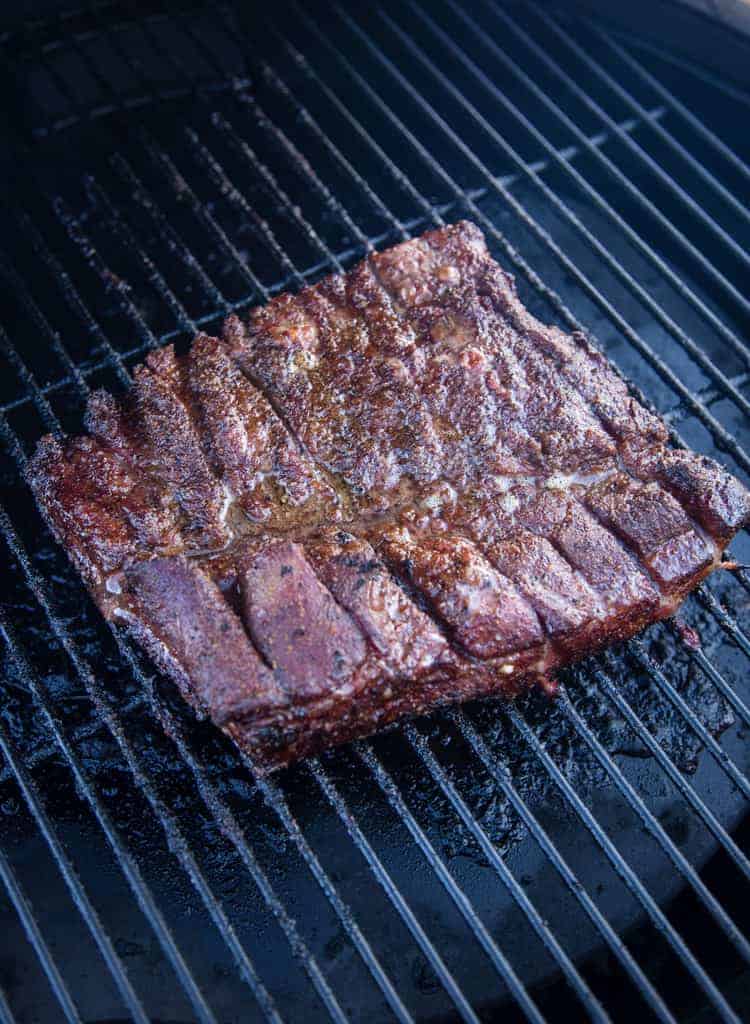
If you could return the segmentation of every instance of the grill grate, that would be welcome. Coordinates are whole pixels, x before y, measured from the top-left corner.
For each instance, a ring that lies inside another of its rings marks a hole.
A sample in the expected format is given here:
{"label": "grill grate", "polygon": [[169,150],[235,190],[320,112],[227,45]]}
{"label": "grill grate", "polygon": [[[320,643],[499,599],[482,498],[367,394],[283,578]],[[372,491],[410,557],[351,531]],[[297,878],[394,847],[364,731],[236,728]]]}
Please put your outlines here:
{"label": "grill grate", "polygon": [[[0,946],[0,1020],[151,1018],[211,1021],[261,1019],[495,1019],[558,1020],[571,1012],[604,1022],[645,1010],[653,1020],[674,1021],[698,1004],[714,1019],[739,1022],[750,956],[750,918],[741,901],[750,877],[746,821],[750,760],[741,739],[750,719],[746,681],[750,639],[740,623],[750,592],[748,573],[709,582],[684,612],[702,634],[702,648],[675,622],[567,674],[555,709],[532,697],[520,707],[454,710],[261,781],[209,727],[196,723],[126,639],[100,622],[69,567],[42,529],[20,475],[35,439],[45,430],[76,429],[91,386],[127,386],[130,368],[149,349],[172,339],[181,345],[228,313],[357,261],[367,250],[463,215],[478,222],[501,261],[516,271],[526,303],[574,330],[590,324],[623,370],[667,416],[677,442],[716,452],[741,475],[750,472],[747,326],[750,303],[741,290],[750,260],[747,143],[739,127],[750,97],[609,28],[537,7],[482,0],[470,13],[447,0],[433,6],[393,5],[369,13],[289,7],[263,26],[232,6],[120,18],[116,4],[98,4],[5,38],[14,83],[38,101],[28,113],[36,138],[20,151],[21,174],[10,167],[1,256],[0,342],[9,366],[0,408],[1,470],[8,485],[0,526],[12,567],[0,625],[8,654],[0,724],[0,808],[9,816],[0,847],[7,936],[36,955],[7,964]],[[171,69],[159,82],[132,34]],[[76,908],[84,954],[70,956]],[[60,905],[61,932],[41,910]]]}

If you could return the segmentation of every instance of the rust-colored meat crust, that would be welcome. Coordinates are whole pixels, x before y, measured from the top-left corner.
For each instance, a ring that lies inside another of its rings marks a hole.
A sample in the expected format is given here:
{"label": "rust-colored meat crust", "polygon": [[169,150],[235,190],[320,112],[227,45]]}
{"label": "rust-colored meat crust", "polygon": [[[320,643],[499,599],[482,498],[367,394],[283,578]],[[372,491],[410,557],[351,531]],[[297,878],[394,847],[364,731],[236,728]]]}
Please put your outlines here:
{"label": "rust-colored meat crust", "polygon": [[664,424],[634,399],[607,361],[583,337],[540,324],[519,303],[512,279],[491,259],[479,229],[463,221],[370,256],[353,270],[225,322],[222,339],[200,335],[184,358],[167,347],[148,356],[123,403],[100,391],[89,402],[86,437],[42,439],[27,474],[41,508],[107,617],[124,625],[178,683],[186,699],[230,735],[263,771],[442,704],[488,695],[510,696],[564,664],[673,612],[687,592],[719,564],[725,544],[750,520],[750,493],[711,459],[669,448]]}

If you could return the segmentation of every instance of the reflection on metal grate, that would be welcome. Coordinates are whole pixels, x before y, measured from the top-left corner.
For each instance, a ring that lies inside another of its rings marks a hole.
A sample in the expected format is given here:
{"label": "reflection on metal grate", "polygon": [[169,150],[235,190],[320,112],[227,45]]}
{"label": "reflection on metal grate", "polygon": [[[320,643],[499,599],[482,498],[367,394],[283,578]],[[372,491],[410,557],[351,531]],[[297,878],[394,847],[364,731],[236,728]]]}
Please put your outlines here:
{"label": "reflection on metal grate", "polygon": [[260,781],[212,729],[195,721],[126,639],[105,627],[39,520],[20,474],[40,433],[77,428],[90,387],[127,387],[130,368],[146,350],[170,340],[181,346],[225,315],[356,261],[367,249],[464,215],[478,222],[533,310],[570,328],[590,327],[621,369],[669,419],[677,442],[716,453],[741,475],[750,473],[749,302],[742,290],[750,260],[746,119],[750,97],[625,34],[533,5],[390,4],[366,13],[284,5],[262,24],[240,6],[199,7],[179,15],[100,4],[2,38],[36,143],[18,146],[8,161],[0,253],[0,342],[10,370],[0,379],[0,471],[6,484],[0,526],[11,565],[1,626],[7,654],[0,720],[0,878],[0,1020],[195,1020],[496,1019],[621,1019],[635,1011],[666,1022],[703,1007],[709,1018],[736,1022],[746,1013],[750,936],[747,811],[750,638],[739,621],[750,603],[747,573],[713,581],[688,603],[684,618],[568,674],[555,706],[535,697],[512,709],[486,705],[455,710]]}

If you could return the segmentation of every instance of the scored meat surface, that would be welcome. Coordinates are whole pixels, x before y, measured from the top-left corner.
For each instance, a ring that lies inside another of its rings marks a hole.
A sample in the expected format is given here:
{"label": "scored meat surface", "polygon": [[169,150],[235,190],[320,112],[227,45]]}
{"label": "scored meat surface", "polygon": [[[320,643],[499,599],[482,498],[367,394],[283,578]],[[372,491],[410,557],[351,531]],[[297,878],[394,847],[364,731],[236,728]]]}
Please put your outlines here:
{"label": "scored meat surface", "polygon": [[127,628],[180,687],[186,699],[228,733],[263,771],[439,705],[485,695],[512,696],[536,680],[549,687],[553,669],[672,613],[690,589],[719,565],[725,544],[750,520],[750,493],[707,457],[669,448],[665,425],[635,400],[604,357],[581,336],[540,324],[519,302],[512,279],[491,259],[479,229],[463,221],[372,255],[352,270],[226,321],[221,339],[200,335],[184,357],[168,346],[149,355],[122,403],[99,391],[89,401],[86,437],[42,438],[27,475],[44,514],[107,617]]}

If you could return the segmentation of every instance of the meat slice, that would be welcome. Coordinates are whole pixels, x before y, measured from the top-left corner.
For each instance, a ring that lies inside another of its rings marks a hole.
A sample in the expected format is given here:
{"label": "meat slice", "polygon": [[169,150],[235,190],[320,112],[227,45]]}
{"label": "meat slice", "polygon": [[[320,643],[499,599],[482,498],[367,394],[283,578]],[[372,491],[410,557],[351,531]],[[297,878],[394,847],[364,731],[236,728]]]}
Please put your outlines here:
{"label": "meat slice", "polygon": [[217,588],[192,560],[178,557],[143,562],[125,572],[125,591],[130,602],[118,612],[137,639],[145,645],[159,665],[177,679],[186,697],[201,711],[208,711],[219,725],[258,711],[265,713],[287,703],[287,698],[276,679],[264,664],[248,639],[237,616],[228,605]]}
{"label": "meat slice", "polygon": [[622,442],[627,442],[638,447],[652,443],[665,443],[669,434],[661,420],[646,409],[629,394],[627,386],[601,352],[597,351],[579,331],[568,335],[556,327],[541,324],[523,305],[518,297],[513,278],[491,261],[486,261],[483,267],[480,288],[500,317],[522,340],[522,351],[540,356],[552,372],[556,371],[558,380],[568,386],[587,403],[609,433]]}
{"label": "meat slice", "polygon": [[605,622],[609,637],[615,638],[619,630],[626,632],[648,620],[658,610],[660,597],[656,587],[623,545],[588,512],[577,499],[549,489],[522,514],[522,520],[529,530],[542,530],[573,569],[577,571],[596,594],[605,611]]}
{"label": "meat slice", "polygon": [[462,221],[366,257],[357,267],[226,321],[219,339],[200,335],[185,356],[168,347],[150,354],[123,400],[98,392],[90,398],[86,437],[42,439],[27,474],[43,514],[81,572],[105,615],[126,625],[199,710],[206,712],[265,770],[444,704],[489,695],[511,696],[538,680],[550,691],[553,669],[672,612],[690,589],[718,565],[727,542],[750,520],[750,494],[742,483],[706,457],[669,448],[666,425],[632,396],[616,372],[584,336],[542,324],[523,307],[511,277],[492,259],[479,229]]}
{"label": "meat slice", "polygon": [[336,492],[321,480],[313,464],[301,451],[266,399],[243,375],[222,343],[217,339],[202,335],[196,339],[187,358],[189,387],[200,413],[202,432],[217,472],[232,497],[250,519],[262,522],[272,516],[280,504],[296,509],[315,502],[328,520],[336,520],[338,503]]}
{"label": "meat slice", "polygon": [[426,340],[409,356],[425,404],[435,418],[444,448],[455,457],[443,465],[453,479],[465,486],[461,470],[480,462],[485,472],[511,474],[595,466],[612,457],[616,446],[584,399],[559,373],[556,364],[527,343],[525,322],[519,329],[504,313],[506,305],[493,301],[489,282],[501,281],[506,291],[513,289],[509,278],[490,260],[480,232],[471,239],[469,230],[457,225],[436,236],[425,236],[371,257],[372,263],[414,333]]}
{"label": "meat slice", "polygon": [[107,574],[113,572],[135,556],[138,546],[138,538],[123,509],[123,502],[136,490],[137,482],[117,455],[91,438],[76,438],[63,443],[49,435],[41,440],[28,471],[28,480],[56,537],[65,547],[89,586],[100,585]]}
{"label": "meat slice", "polygon": [[623,460],[628,470],[640,479],[658,481],[699,523],[712,538],[714,544],[720,547],[727,543],[750,515],[750,494],[742,484],[710,459],[688,451],[675,450],[658,446],[650,449],[623,449]]}
{"label": "meat slice", "polygon": [[447,641],[428,616],[419,609],[396,581],[370,544],[343,531],[335,531],[307,542],[306,550],[319,576],[341,605],[351,613],[378,652],[395,673],[406,676],[425,671],[446,659],[450,649]]}
{"label": "meat slice", "polygon": [[567,640],[574,647],[581,642],[581,632],[586,636],[593,633],[603,617],[602,605],[595,593],[580,573],[575,572],[568,563],[545,538],[536,535],[527,530],[520,530],[511,538],[489,546],[488,553],[492,562],[514,582],[536,611],[548,635],[558,644],[565,645]]}
{"label": "meat slice", "polygon": [[105,391],[96,391],[88,399],[85,420],[90,434],[114,455],[133,481],[133,485],[127,495],[120,494],[120,511],[135,532],[137,550],[148,549],[164,554],[177,553],[184,549],[185,541],[182,531],[185,521],[169,481],[156,476],[150,447],[144,436],[139,420],[126,408]]}
{"label": "meat slice", "polygon": [[509,578],[500,574],[470,541],[451,532],[440,533],[420,532],[401,524],[376,531],[375,543],[391,564],[410,581],[448,625],[456,641],[469,653],[481,659],[503,656],[541,643],[543,638],[536,616]]}
{"label": "meat slice", "polygon": [[182,379],[183,365],[177,361],[173,347],[168,346],[149,355],[146,365],[136,369],[134,394],[136,411],[141,420],[156,473],[170,485],[186,520],[184,532],[195,547],[219,547],[228,540],[230,535],[225,519],[229,496],[213,473],[202,447],[200,433]]}
{"label": "meat slice", "polygon": [[299,544],[281,541],[268,546],[254,558],[241,577],[242,602],[244,618],[256,643],[274,669],[292,699],[304,701],[332,694],[343,696],[352,693],[355,687],[354,672],[365,659],[366,647],[362,634],[350,616],[337,603],[317,577]]}
{"label": "meat slice", "polygon": [[267,307],[253,311],[244,329],[235,322],[226,336],[234,356],[242,367],[267,390],[299,438],[328,472],[341,480],[355,498],[369,507],[388,507],[389,496],[407,476],[421,481],[437,479],[441,469],[439,443],[402,355],[415,340],[382,297],[366,263],[343,278],[333,278],[303,292],[290,304],[288,295],[273,300]]}
{"label": "meat slice", "polygon": [[586,494],[585,501],[602,522],[628,543],[641,559],[662,590],[668,595],[705,574],[714,564],[714,550],[695,530],[683,509],[671,495],[654,482],[644,484],[619,473],[592,487]]}

